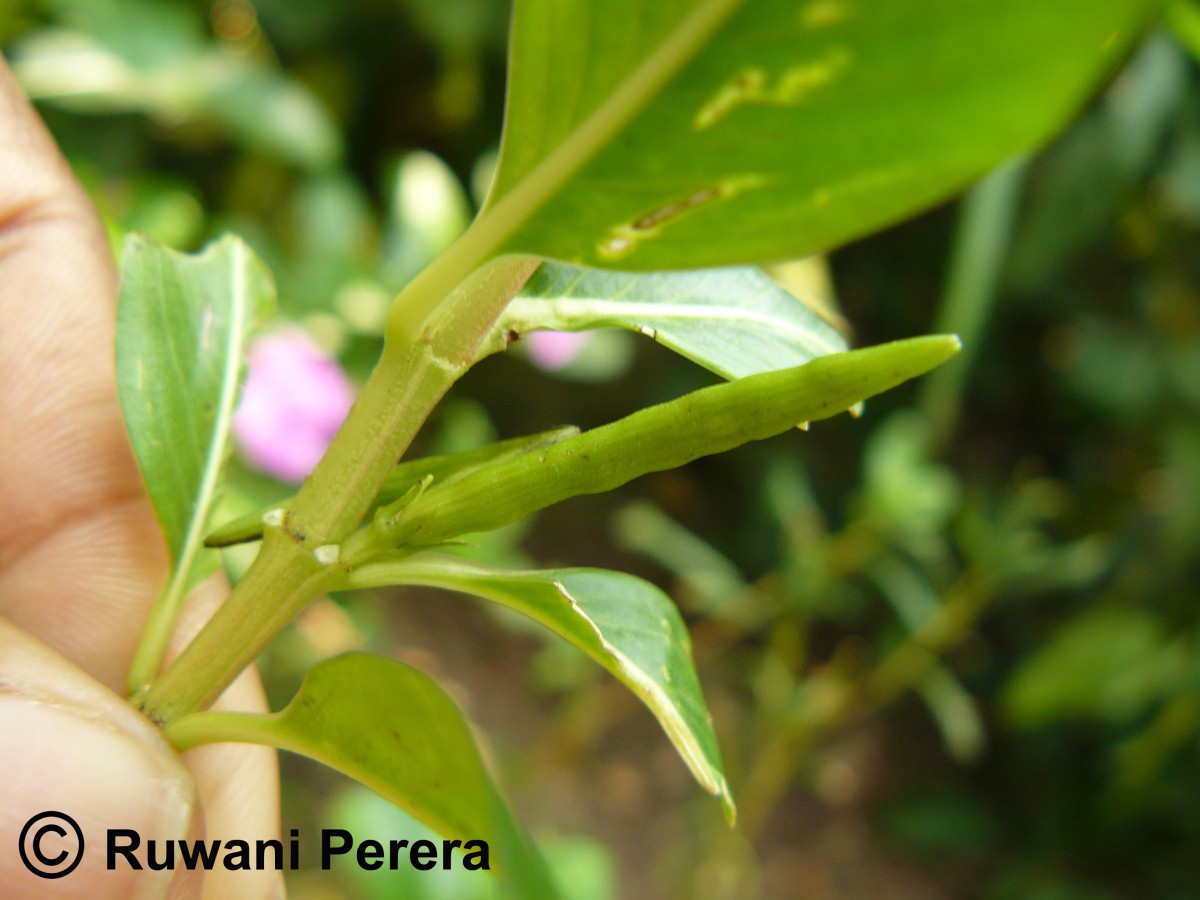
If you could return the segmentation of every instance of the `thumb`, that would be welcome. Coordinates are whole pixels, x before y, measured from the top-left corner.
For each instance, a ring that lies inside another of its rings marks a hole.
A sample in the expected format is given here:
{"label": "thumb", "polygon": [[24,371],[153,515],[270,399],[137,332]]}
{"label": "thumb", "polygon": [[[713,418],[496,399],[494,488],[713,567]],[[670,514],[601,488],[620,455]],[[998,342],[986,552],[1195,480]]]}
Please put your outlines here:
{"label": "thumb", "polygon": [[143,847],[151,837],[158,843],[187,837],[197,808],[192,778],[156,728],[113,692],[7,621],[0,618],[0,880],[6,898],[114,898],[166,896],[172,872],[135,871],[118,856],[114,870],[107,870],[106,840],[108,829],[129,829],[139,835]]}

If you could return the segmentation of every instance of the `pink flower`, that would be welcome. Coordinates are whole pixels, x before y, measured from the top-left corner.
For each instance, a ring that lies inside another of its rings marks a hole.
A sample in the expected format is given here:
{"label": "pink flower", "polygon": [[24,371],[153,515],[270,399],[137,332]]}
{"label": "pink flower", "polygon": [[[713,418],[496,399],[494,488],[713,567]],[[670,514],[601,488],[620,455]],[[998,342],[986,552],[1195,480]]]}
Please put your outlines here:
{"label": "pink flower", "polygon": [[591,334],[587,332],[536,331],[527,335],[526,340],[529,356],[534,365],[544,370],[551,371],[563,368],[575,359],[590,340]]}
{"label": "pink flower", "polygon": [[333,435],[346,416],[354,399],[354,389],[336,361],[328,357],[305,332],[295,326],[259,338],[250,346],[248,372],[239,407],[233,420],[233,433],[244,457],[254,466],[282,480],[299,483],[308,475],[324,453]]}

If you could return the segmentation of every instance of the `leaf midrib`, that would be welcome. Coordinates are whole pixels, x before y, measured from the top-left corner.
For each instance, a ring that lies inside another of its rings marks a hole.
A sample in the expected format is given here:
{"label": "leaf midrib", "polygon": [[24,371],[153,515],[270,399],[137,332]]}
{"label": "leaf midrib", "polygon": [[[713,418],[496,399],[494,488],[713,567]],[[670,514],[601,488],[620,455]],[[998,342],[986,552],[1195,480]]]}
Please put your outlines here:
{"label": "leaf midrib", "polygon": [[178,602],[186,589],[187,576],[202,545],[205,527],[214,498],[231,427],[241,361],[241,349],[245,336],[247,320],[247,263],[246,250],[240,242],[232,242],[231,271],[232,288],[230,296],[229,323],[223,363],[220,392],[214,421],[205,455],[204,469],[190,520],[166,592],[169,602]]}
{"label": "leaf midrib", "polygon": [[502,321],[536,321],[546,328],[556,328],[551,318],[561,314],[559,308],[570,318],[578,318],[581,314],[588,314],[598,324],[607,319],[612,320],[624,318],[644,322],[654,320],[684,320],[733,322],[752,324],[783,333],[794,342],[821,355],[837,352],[842,348],[826,342],[811,332],[789,320],[749,309],[733,309],[699,303],[656,303],[645,301],[612,301],[601,298],[587,298],[573,297],[560,300],[544,300],[518,297],[507,308]]}
{"label": "leaf midrib", "polygon": [[572,177],[595,156],[668,84],[746,0],[705,0],[679,23],[673,32],[624,79],[601,105],[549,154],[497,200],[490,196],[469,229],[406,287],[393,303],[386,331],[388,341],[397,348],[430,341],[426,332],[435,310],[456,293],[471,275],[502,256],[523,254],[522,248],[509,244],[523,226]]}
{"label": "leaf midrib", "polygon": [[489,196],[479,220],[481,228],[486,221],[497,238],[491,250],[498,250],[561,187],[616,136],[666,85],[695,55],[745,0],[707,0],[697,6],[616,88],[600,106],[493,205]]}

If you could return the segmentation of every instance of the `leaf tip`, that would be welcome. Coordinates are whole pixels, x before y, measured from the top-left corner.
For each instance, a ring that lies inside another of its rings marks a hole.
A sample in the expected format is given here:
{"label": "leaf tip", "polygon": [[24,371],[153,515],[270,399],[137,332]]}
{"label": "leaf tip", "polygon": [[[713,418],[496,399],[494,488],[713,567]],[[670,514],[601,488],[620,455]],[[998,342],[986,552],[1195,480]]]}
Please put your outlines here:
{"label": "leaf tip", "polygon": [[728,827],[732,829],[736,826],[737,820],[737,810],[736,805],[728,786],[723,780],[719,794],[719,797]]}

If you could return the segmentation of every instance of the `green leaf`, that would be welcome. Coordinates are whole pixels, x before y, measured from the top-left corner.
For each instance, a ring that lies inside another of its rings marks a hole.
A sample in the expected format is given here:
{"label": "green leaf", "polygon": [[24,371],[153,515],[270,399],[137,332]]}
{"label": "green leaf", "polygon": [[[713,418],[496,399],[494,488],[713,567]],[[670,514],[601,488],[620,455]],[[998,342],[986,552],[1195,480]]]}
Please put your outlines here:
{"label": "green leaf", "polygon": [[1167,5],[1164,18],[1175,37],[1189,52],[1195,59],[1200,60],[1200,4],[1193,0],[1172,0]]}
{"label": "green leaf", "polygon": [[537,571],[507,571],[429,552],[411,556],[374,560],[350,574],[349,585],[357,588],[399,584],[431,586],[464,592],[503,604],[541,623],[589,655],[637,694],[654,714],[698,782],[721,800],[731,823],[736,812],[722,768],[718,747],[692,662],[690,641],[684,624],[669,597],[654,585],[628,574],[596,569],[568,569]]}
{"label": "green leaf", "polygon": [[[231,137],[244,146],[267,154],[298,167],[323,170],[337,163],[342,155],[341,137],[338,125],[307,87],[261,64],[211,52],[201,61],[215,72],[206,82],[200,112],[223,125]],[[196,74],[203,72],[198,63]]]}
{"label": "green leaf", "polygon": [[762,630],[778,616],[778,604],[772,596],[748,584],[736,565],[717,549],[649,502],[636,500],[618,511],[611,519],[611,532],[616,543],[622,550],[642,554],[671,573],[682,607],[707,619],[723,620],[746,632]]}
{"label": "green leaf", "polygon": [[[925,702],[949,752],[959,762],[967,763],[979,756],[986,739],[986,730],[978,709],[970,694],[949,667],[940,661],[931,661],[925,674],[917,681],[915,688]],[[880,554],[863,572],[889,602],[909,635],[918,635],[941,611],[942,605],[936,589],[921,569],[908,563],[898,555]]]}
{"label": "green leaf", "polygon": [[345,558],[358,561],[381,546],[397,547],[435,544],[464,534],[495,529],[575,495],[607,492],[643,474],[675,468],[693,460],[788,431],[799,423],[831,417],[863,400],[932,369],[959,351],[959,342],[954,336],[932,336],[822,357],[798,367],[759,374],[699,390],[669,402],[646,408],[618,421],[464,475],[453,483],[427,490],[394,516],[377,517],[371,528],[347,542]]}
{"label": "green leaf", "polygon": [[791,258],[835,245],[910,215],[953,193],[1005,158],[1045,140],[1075,111],[1098,78],[1114,64],[1158,4],[1149,0],[922,0],[668,0],[598,4],[557,0],[524,0],[516,5],[511,44],[507,113],[500,164],[488,206],[507,234],[501,250],[626,269],[661,270]]}
{"label": "green leaf", "polygon": [[471,214],[470,204],[457,177],[447,164],[436,156],[425,151],[413,151],[397,160],[391,181],[389,206],[382,252],[389,276],[400,284],[407,282],[449,246],[469,225]]}
{"label": "green leaf", "polygon": [[202,549],[203,532],[223,486],[223,469],[230,450],[229,432],[237,397],[245,340],[255,324],[274,310],[274,287],[269,272],[240,239],[228,235],[194,256],[177,253],[141,235],[131,235],[124,245],[116,338],[117,380],[121,408],[145,486],[165,536],[173,570],[148,625],[130,682],[135,689],[155,673],[177,609],[189,589],[217,568],[217,556]]}
{"label": "green leaf", "polygon": [[810,308],[754,267],[647,274],[613,272],[553,263],[543,264],[501,315],[479,356],[501,349],[516,336],[534,330],[578,331],[611,326],[640,332],[727,379],[797,366],[817,357],[847,350],[846,342],[836,330]]}
{"label": "green leaf", "polygon": [[1183,640],[1165,635],[1161,621],[1148,611],[1103,607],[1090,610],[1065,623],[1053,637],[1024,657],[1010,677],[1003,694],[1003,708],[1009,721],[1021,729],[1038,728],[1059,720],[1096,719],[1122,723],[1138,716],[1154,703],[1173,693],[1188,670],[1187,653]]}
{"label": "green leaf", "polygon": [[342,152],[337,125],[309,90],[255,56],[232,51],[209,37],[203,14],[186,4],[133,0],[53,0],[59,18],[72,27],[39,30],[20,43],[14,55],[14,70],[29,96],[84,113],[141,112],[175,128],[182,122],[200,121],[217,124],[239,142],[301,167],[319,169],[337,161]]}
{"label": "green leaf", "polygon": [[[579,433],[579,429],[573,426],[566,426],[531,435],[518,437],[451,454],[424,457],[399,463],[388,476],[372,507],[372,511],[401,499],[423,483],[428,482],[439,486],[450,483],[476,469],[512,458],[526,451],[538,449]],[[234,519],[211,532],[204,540],[204,546],[212,548],[225,547],[260,539],[263,533],[263,517],[271,510],[289,508],[291,497]]]}
{"label": "green leaf", "polygon": [[454,840],[487,842],[500,875],[509,879],[520,897],[557,897],[541,860],[501,799],[481,758],[469,724],[451,697],[431,677],[416,669],[372,654],[348,653],[326,660],[311,668],[289,706],[274,714],[203,712],[183,716],[164,726],[165,735],[181,751],[206,743],[231,742],[262,744],[302,754],[358,781],[445,836]]}

